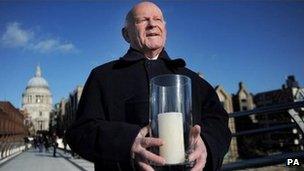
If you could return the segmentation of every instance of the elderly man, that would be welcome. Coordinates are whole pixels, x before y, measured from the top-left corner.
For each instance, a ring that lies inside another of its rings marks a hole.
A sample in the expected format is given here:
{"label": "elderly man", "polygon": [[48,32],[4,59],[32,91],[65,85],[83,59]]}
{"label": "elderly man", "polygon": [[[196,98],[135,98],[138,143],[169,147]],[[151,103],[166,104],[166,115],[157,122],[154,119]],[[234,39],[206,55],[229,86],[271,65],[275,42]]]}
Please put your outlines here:
{"label": "elderly man", "polygon": [[85,85],[81,99],[79,104],[75,122],[68,131],[67,135],[67,139],[72,149],[83,157],[95,163],[95,170],[153,170],[153,166],[150,165],[151,162],[159,166],[163,166],[166,162],[164,158],[147,150],[147,148],[160,146],[166,143],[162,139],[147,137],[149,118],[149,82],[152,77],[164,74],[180,74],[188,76],[192,80],[193,122],[194,126],[191,131],[191,136],[193,149],[189,155],[188,159],[193,165],[192,170],[219,170],[221,166],[223,157],[228,149],[230,141],[230,132],[227,126],[228,117],[220,102],[213,88],[206,81],[201,78],[194,72],[185,67],[185,62],[181,59],[171,60],[164,49],[166,38],[166,28],[164,19],[161,10],[154,4],[150,2],[140,2],[132,8],[130,12],[127,14],[125,26],[122,30],[123,37],[130,45],[130,49],[122,58],[105,64],[93,69]]}

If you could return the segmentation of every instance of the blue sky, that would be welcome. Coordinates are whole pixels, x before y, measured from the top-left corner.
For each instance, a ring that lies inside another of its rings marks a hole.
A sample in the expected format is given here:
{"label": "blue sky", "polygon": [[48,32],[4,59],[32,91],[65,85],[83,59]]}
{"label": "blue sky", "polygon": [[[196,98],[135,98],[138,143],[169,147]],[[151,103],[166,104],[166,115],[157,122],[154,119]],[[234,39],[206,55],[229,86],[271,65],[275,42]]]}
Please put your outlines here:
{"label": "blue sky", "polygon": [[[256,93],[280,88],[287,76],[294,74],[302,87],[304,80],[304,2],[264,1],[255,2],[235,1],[192,1],[188,2],[182,1],[155,1],[163,11],[167,25],[168,34],[166,47],[167,51],[172,58],[183,57],[186,61],[188,67],[194,71],[203,73],[205,79],[215,86],[221,84],[228,93],[236,93],[238,89],[238,82],[243,81],[250,92]],[[55,103],[72,92],[77,85],[83,85],[91,69],[99,65],[122,56],[127,50],[129,46],[122,38],[121,33],[125,15],[128,11],[137,1],[73,2],[69,1],[53,2],[6,2],[0,1],[0,68],[0,100],[7,100],[11,102],[17,107],[21,107],[21,96],[30,78],[34,76],[36,66],[40,64],[43,76],[48,81]]]}

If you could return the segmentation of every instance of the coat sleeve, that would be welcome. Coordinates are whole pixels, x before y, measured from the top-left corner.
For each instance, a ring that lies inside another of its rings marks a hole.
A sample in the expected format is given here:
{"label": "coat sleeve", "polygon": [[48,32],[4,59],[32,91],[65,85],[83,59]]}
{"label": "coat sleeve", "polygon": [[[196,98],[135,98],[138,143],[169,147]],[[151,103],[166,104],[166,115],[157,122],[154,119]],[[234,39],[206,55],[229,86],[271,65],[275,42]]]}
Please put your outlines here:
{"label": "coat sleeve", "polygon": [[71,149],[84,158],[90,161],[95,162],[101,161],[117,162],[130,161],[130,150],[134,140],[140,130],[140,126],[121,122],[107,121],[107,116],[112,114],[105,113],[105,107],[104,100],[102,97],[102,92],[101,85],[94,70],[93,70],[87,80],[83,90],[76,115],[76,119],[66,133],[67,141],[71,148]]}
{"label": "coat sleeve", "polygon": [[213,87],[206,82],[207,88],[201,88],[201,94],[206,97],[202,101],[202,106],[203,108],[201,116],[201,124],[200,122],[201,130],[201,135],[204,142],[207,148],[207,161],[206,166],[204,170],[220,170],[221,166],[222,166],[223,158],[228,151],[231,139],[231,133],[228,127],[228,115],[224,108],[223,108]]}

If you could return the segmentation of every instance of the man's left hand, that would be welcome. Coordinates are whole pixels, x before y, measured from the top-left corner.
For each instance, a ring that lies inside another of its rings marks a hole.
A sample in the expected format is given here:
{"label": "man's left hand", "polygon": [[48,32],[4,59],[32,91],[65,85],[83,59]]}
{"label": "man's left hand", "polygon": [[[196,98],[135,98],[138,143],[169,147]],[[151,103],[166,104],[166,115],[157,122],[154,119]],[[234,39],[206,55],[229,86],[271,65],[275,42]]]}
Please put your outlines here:
{"label": "man's left hand", "polygon": [[205,166],[207,157],[207,152],[205,144],[200,136],[201,128],[199,125],[195,125],[195,126],[191,128],[190,135],[190,141],[191,151],[192,151],[189,156],[189,159],[190,163],[192,162],[196,163],[195,164],[191,170],[192,171],[202,171]]}

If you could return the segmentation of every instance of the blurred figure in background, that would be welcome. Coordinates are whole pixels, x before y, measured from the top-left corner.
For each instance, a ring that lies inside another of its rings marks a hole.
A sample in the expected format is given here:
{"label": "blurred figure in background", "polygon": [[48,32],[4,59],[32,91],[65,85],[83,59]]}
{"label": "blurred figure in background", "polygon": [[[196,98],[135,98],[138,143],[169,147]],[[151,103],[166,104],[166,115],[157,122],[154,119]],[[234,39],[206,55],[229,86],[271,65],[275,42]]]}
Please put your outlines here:
{"label": "blurred figure in background", "polygon": [[56,157],[56,153],[58,145],[58,141],[57,143],[58,137],[55,132],[54,132],[52,136],[52,140],[53,152],[53,157]]}

